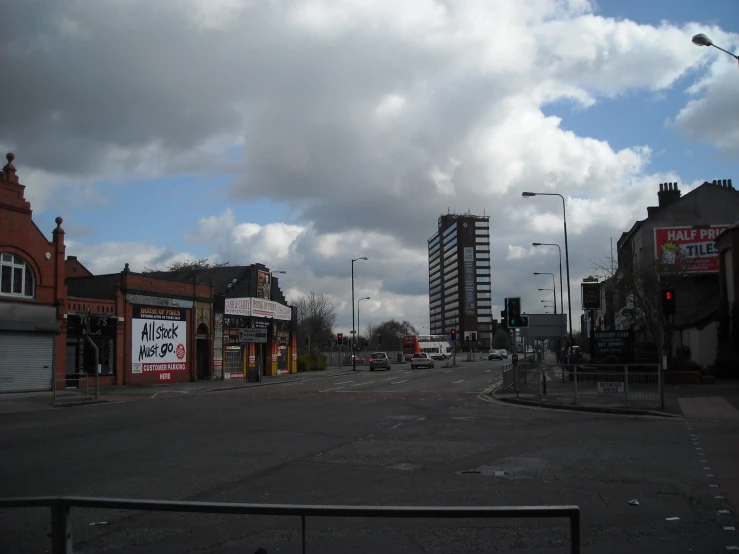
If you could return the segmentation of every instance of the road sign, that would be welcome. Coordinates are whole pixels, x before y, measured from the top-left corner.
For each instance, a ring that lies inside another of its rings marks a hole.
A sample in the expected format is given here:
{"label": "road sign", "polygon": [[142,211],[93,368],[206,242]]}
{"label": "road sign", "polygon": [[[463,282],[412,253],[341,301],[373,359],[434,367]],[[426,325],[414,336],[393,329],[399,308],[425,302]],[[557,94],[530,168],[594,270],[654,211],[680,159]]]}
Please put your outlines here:
{"label": "road sign", "polygon": [[239,343],[267,343],[267,329],[263,328],[258,329],[246,328],[239,328]]}

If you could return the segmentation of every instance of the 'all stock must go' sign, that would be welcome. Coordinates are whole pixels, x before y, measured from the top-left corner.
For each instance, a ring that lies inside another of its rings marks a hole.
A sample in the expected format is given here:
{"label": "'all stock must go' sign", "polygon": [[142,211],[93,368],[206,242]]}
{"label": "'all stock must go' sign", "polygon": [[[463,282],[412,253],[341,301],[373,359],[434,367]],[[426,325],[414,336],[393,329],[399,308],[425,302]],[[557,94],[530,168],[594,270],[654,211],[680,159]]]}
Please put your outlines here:
{"label": "'all stock must go' sign", "polygon": [[132,323],[132,373],[185,371],[187,359],[187,333],[186,310],[179,308],[134,305]]}

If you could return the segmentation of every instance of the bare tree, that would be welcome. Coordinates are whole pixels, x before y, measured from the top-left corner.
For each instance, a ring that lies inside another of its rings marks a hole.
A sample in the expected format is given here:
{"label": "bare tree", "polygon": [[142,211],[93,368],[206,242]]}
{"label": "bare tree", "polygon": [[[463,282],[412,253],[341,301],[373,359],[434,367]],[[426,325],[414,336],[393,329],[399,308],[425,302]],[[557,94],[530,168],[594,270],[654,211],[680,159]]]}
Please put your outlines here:
{"label": "bare tree", "polygon": [[694,262],[688,259],[683,259],[679,251],[668,261],[662,260],[622,260],[620,266],[613,250],[610,255],[593,264],[598,276],[605,279],[615,278],[618,301],[613,303],[631,308],[632,312],[632,321],[642,323],[648,331],[649,337],[658,345],[661,336],[663,352],[670,355],[672,351],[672,334],[673,322],[672,317],[664,314],[661,307],[661,291],[665,286],[681,291],[675,297],[682,297],[681,307],[687,311],[699,303],[695,275],[691,270]]}
{"label": "bare tree", "polygon": [[373,344],[376,332],[376,326],[371,323],[367,323],[366,327],[365,325],[365,330],[364,335],[367,340],[369,340],[370,344]]}
{"label": "bare tree", "polygon": [[511,343],[510,336],[506,332],[501,329],[499,329],[496,333],[493,338],[493,348],[511,350]]}
{"label": "bare tree", "polygon": [[154,268],[155,269],[145,268],[143,273],[148,273],[160,271],[164,271],[173,272],[186,270],[199,271],[207,269],[229,266],[229,262],[222,262],[210,263],[206,257],[205,259],[176,261],[164,269]]}
{"label": "bare tree", "polygon": [[[336,310],[326,295],[311,292],[306,295],[296,299],[293,303],[297,308],[298,332],[300,342],[298,347],[308,353],[316,353],[332,341],[333,335],[333,329],[336,319]],[[311,347],[305,346],[306,339]]]}

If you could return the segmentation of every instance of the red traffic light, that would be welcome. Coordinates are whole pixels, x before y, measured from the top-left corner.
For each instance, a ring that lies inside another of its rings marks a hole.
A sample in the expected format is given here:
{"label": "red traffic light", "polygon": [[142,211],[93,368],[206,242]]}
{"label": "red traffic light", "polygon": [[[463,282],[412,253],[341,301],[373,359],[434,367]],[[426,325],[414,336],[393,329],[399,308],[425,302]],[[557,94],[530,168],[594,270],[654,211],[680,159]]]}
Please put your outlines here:
{"label": "red traffic light", "polygon": [[671,300],[672,296],[672,295],[671,291],[666,291],[665,296],[665,297],[667,300]]}

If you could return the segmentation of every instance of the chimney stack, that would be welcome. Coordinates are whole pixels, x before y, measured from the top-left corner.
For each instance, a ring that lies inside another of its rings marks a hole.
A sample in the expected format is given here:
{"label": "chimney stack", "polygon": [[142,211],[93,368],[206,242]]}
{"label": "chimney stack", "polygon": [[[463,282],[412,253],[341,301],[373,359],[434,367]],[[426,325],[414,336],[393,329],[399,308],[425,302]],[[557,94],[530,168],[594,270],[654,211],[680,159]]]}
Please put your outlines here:
{"label": "chimney stack", "polygon": [[734,190],[733,184],[731,179],[722,179],[724,180],[719,179],[717,180],[713,180],[712,183],[713,184],[721,188],[725,188],[729,189]]}
{"label": "chimney stack", "polygon": [[658,193],[659,205],[660,209],[670,205],[679,200],[681,196],[681,193],[678,187],[678,183],[664,183],[660,185],[660,189]]}

